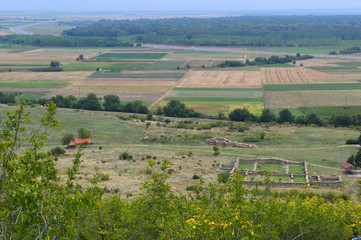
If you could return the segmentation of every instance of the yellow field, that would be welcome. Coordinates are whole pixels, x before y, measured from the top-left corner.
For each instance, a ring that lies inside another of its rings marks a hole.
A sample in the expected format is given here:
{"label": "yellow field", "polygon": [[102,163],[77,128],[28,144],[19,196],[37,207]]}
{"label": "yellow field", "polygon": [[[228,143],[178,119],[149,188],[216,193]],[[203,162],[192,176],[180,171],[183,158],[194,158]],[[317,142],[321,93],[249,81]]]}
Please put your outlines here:
{"label": "yellow field", "polygon": [[260,76],[259,72],[253,71],[194,71],[190,71],[185,77],[182,82],[177,87],[187,87],[222,88],[261,88]]}
{"label": "yellow field", "polygon": [[347,78],[343,78],[325,73],[305,68],[261,68],[261,80],[263,84],[298,84],[321,83],[327,83],[348,82],[355,82]]}
{"label": "yellow field", "polygon": [[0,72],[0,82],[12,82],[28,80],[64,80],[75,81],[80,80],[92,74],[92,72],[80,71],[75,71],[73,72]]}
{"label": "yellow field", "polygon": [[269,92],[265,92],[265,96],[266,108],[295,108],[303,106],[345,106],[346,104],[350,106],[353,105],[361,105],[361,90],[325,90],[321,91],[291,91]]}

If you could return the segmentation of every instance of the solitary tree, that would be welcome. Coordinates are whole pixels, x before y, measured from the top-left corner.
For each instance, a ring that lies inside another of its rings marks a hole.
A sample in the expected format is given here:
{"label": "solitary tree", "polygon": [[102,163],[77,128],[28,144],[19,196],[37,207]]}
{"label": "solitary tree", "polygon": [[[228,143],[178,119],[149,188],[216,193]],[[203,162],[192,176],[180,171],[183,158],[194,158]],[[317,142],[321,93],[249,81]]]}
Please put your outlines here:
{"label": "solitary tree", "polygon": [[77,132],[78,132],[78,136],[80,139],[89,138],[91,137],[91,132],[88,130],[84,128],[79,128]]}
{"label": "solitary tree", "polygon": [[62,144],[64,145],[68,145],[72,140],[73,142],[75,138],[73,133],[65,133],[62,138]]}
{"label": "solitary tree", "polygon": [[60,65],[61,64],[57,61],[51,61],[50,66],[51,67],[59,67]]}

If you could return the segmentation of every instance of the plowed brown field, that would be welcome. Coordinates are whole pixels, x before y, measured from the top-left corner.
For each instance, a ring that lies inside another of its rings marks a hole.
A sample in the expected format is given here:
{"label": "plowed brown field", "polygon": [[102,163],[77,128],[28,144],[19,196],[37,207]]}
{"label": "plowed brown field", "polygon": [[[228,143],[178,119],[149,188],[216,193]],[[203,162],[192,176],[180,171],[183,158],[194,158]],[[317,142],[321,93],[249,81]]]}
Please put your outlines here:
{"label": "plowed brown field", "polygon": [[177,87],[192,87],[196,88],[198,87],[203,88],[201,87],[208,88],[261,88],[262,86],[260,80],[260,76],[259,72],[253,71],[190,71],[183,80]]}
{"label": "plowed brown field", "polygon": [[261,68],[261,80],[263,84],[298,84],[321,83],[329,83],[346,82],[353,82],[352,80],[346,79],[342,79],[339,77],[313,70],[305,68]]}

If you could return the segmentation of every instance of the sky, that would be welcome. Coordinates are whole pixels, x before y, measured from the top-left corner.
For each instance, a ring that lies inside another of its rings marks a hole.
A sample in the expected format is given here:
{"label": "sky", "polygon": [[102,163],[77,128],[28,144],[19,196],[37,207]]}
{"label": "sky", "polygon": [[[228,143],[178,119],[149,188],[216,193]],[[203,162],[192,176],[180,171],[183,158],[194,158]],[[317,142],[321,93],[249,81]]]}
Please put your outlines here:
{"label": "sky", "polygon": [[57,1],[41,0],[0,0],[0,2],[4,1],[0,11],[89,11],[223,11],[242,12],[253,11],[261,12],[294,10],[305,11],[311,10],[316,11],[321,10],[325,11],[330,10],[334,11],[336,10],[340,11],[344,10],[361,13],[361,0],[307,0],[248,0],[180,0],[176,1],[168,0],[61,0]]}

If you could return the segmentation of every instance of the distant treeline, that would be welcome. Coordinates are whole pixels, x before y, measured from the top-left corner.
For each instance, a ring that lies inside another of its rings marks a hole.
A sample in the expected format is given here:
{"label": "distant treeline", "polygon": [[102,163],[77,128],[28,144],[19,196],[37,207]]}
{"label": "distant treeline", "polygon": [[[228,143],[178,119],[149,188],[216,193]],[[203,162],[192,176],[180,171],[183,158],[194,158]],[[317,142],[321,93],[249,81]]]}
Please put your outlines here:
{"label": "distant treeline", "polygon": [[39,47],[133,47],[134,45],[129,42],[120,41],[119,39],[110,37],[88,37],[66,36],[60,36],[60,37],[45,35],[8,35],[4,36],[0,36],[0,44],[8,44],[25,45]]}
{"label": "distant treeline", "polygon": [[316,113],[312,113],[295,117],[287,108],[279,112],[279,116],[277,116],[268,109],[263,110],[262,114],[258,117],[249,112],[247,109],[243,108],[244,109],[236,109],[229,113],[229,118],[231,121],[246,122],[266,122],[289,123],[293,123],[301,125],[331,126],[330,125],[337,127],[361,126],[361,113],[353,116],[345,115],[333,116],[330,120],[326,121],[321,119]]}
{"label": "distant treeline", "polygon": [[248,58],[245,62],[245,63],[238,61],[225,61],[218,65],[218,67],[224,68],[225,67],[239,67],[248,66],[261,65],[274,64],[278,64],[289,63],[298,60],[300,60],[311,59],[315,57],[308,55],[303,55],[302,57],[299,53],[295,56],[290,56],[286,55],[285,57],[273,56],[272,56],[268,58],[258,57],[251,61]]}
{"label": "distant treeline", "polygon": [[185,18],[163,19],[149,20],[151,19],[127,20],[103,20],[96,22],[88,22],[72,29],[63,31],[63,36],[104,37],[113,37],[134,36],[134,39],[139,42],[148,42],[170,44],[199,45],[212,46],[336,46],[346,43],[343,41],[356,41],[361,40],[361,15],[338,15],[336,16],[251,16],[231,17],[209,18]]}

